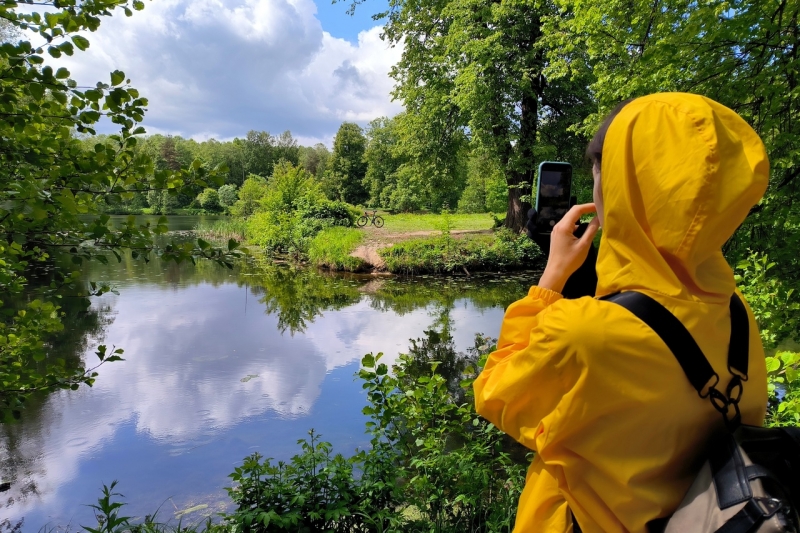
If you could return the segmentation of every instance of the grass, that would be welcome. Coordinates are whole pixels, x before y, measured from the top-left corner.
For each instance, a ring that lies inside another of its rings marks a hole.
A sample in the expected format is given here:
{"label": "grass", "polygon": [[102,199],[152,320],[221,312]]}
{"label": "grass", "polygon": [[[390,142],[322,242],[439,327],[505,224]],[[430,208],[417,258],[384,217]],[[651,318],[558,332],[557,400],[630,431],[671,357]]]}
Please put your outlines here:
{"label": "grass", "polygon": [[449,230],[480,230],[491,229],[494,225],[494,221],[491,215],[487,213],[479,214],[407,214],[381,215],[385,221],[385,225],[382,231],[393,233],[402,233],[418,231],[433,231],[442,230],[444,226],[449,225]]}
{"label": "grass", "polygon": [[341,227],[329,227],[317,234],[311,241],[309,245],[308,256],[310,262],[316,266],[335,270],[358,271],[364,269],[365,265],[363,260],[349,256],[352,251],[356,249],[363,239],[364,234],[356,229]]}
{"label": "grass", "polygon": [[491,235],[479,235],[456,239],[448,235],[415,239],[401,242],[379,252],[390,272],[404,274],[500,271],[529,268],[540,259],[541,253],[538,247],[524,235],[517,235],[508,230],[502,229]]}
{"label": "grass", "polygon": [[242,242],[245,238],[246,220],[241,218],[227,217],[211,222],[201,222],[195,227],[195,231],[202,237],[209,240],[225,240],[234,239]]}

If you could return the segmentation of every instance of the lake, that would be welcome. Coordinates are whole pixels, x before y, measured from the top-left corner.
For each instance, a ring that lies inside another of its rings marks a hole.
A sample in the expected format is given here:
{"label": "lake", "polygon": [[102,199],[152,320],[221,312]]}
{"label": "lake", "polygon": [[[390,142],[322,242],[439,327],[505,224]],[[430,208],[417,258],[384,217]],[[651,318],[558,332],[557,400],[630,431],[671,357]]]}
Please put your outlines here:
{"label": "lake", "polygon": [[[94,387],[71,392],[60,391],[31,402],[20,423],[0,427],[0,477],[12,487],[0,495],[0,526],[6,517],[12,525],[24,519],[22,531],[37,531],[44,526],[64,529],[96,524],[89,506],[99,498],[101,486],[116,480],[127,504],[122,515],[141,517],[158,510],[161,521],[182,515],[185,522],[227,509],[227,476],[244,457],[256,451],[267,457],[285,460],[298,451],[297,443],[312,427],[334,445],[334,450],[347,455],[368,444],[361,409],[366,404],[360,383],[353,379],[361,357],[368,352],[384,352],[390,361],[431,328],[449,327],[460,351],[471,346],[477,331],[497,337],[505,306],[523,296],[538,275],[532,272],[464,277],[423,276],[412,278],[360,275],[337,275],[272,263],[258,257],[241,262],[230,270],[208,262],[178,265],[135,260],[125,255],[121,263],[83,265],[84,280],[108,282],[120,292],[93,299],[89,309],[67,307],[67,330],[53,350],[69,360],[82,359],[92,365],[98,343],[124,348],[125,361],[103,365]],[[198,222],[198,217],[170,217],[170,227],[180,239]]]}

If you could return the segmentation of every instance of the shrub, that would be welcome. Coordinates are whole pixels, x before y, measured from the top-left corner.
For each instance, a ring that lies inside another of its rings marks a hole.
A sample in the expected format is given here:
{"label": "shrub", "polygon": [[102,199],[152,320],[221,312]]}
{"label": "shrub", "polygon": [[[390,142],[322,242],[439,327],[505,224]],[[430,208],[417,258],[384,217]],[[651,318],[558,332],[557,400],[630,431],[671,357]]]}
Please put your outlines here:
{"label": "shrub", "polygon": [[323,230],[311,239],[308,250],[309,259],[313,265],[336,270],[343,270],[355,272],[363,269],[365,265],[364,261],[358,258],[349,256],[363,240],[363,233],[355,229],[339,227],[331,227]]}
{"label": "shrub", "polygon": [[307,228],[301,228],[296,216],[291,213],[271,211],[260,211],[250,216],[246,224],[246,233],[248,242],[264,248],[268,254],[287,254],[297,257],[306,250],[307,246],[302,230]]}
{"label": "shrub", "polygon": [[218,192],[220,205],[224,207],[230,207],[236,202],[238,198],[238,194],[236,186],[233,184],[226,184],[219,188]]}
{"label": "shrub", "polygon": [[[752,311],[759,326],[761,337],[765,347],[774,349],[783,341],[788,339],[796,341],[800,340],[800,304],[795,288],[789,288],[769,272],[776,266],[764,253],[750,253],[747,258],[737,264],[735,278]],[[769,404],[766,425],[775,426],[800,424],[800,354],[792,350],[777,350],[773,356],[767,357]]]}
{"label": "shrub", "polygon": [[268,211],[293,212],[298,210],[301,205],[307,205],[325,201],[325,196],[321,190],[318,182],[305,170],[300,166],[295,166],[285,160],[276,164],[272,177],[268,183],[267,193],[260,202],[261,209]]}
{"label": "shrub", "polygon": [[[247,226],[248,241],[263,247],[268,254],[288,254],[299,257],[306,253],[311,239],[325,228],[338,225],[345,226],[352,225],[358,212],[346,203],[326,199],[315,179],[301,167],[284,161],[276,165],[272,178],[264,184],[264,194],[260,200],[257,212],[250,217]],[[356,268],[355,262],[342,258],[349,267]],[[242,202],[241,197],[232,211]]]}
{"label": "shrub", "polygon": [[230,207],[231,214],[240,217],[247,217],[253,214],[259,206],[260,202],[268,192],[267,180],[260,176],[251,174],[244,182],[241,187],[238,194],[239,199]]}
{"label": "shrub", "polygon": [[205,188],[197,197],[197,201],[200,206],[201,207],[206,210],[213,211],[219,210],[220,206],[220,199],[217,190],[210,188]]}

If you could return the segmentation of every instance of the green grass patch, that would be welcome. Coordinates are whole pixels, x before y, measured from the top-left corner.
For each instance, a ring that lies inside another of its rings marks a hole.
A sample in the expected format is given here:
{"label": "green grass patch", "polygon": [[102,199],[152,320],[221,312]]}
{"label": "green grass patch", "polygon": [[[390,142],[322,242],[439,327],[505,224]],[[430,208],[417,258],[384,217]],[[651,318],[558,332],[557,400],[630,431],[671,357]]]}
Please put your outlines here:
{"label": "green grass patch", "polygon": [[364,260],[349,256],[358,246],[361,242],[364,234],[356,229],[341,227],[330,227],[323,230],[310,240],[308,252],[309,261],[316,266],[327,268],[334,270],[357,271],[362,270],[365,266]]}
{"label": "green grass patch", "polygon": [[198,235],[207,240],[224,241],[231,239],[242,241],[245,239],[247,222],[245,219],[231,217],[208,222],[201,222],[194,228]]}
{"label": "green grass patch", "polygon": [[502,271],[536,267],[540,264],[541,253],[538,247],[524,235],[518,235],[508,230],[502,229],[491,235],[479,235],[456,239],[447,234],[433,237],[415,239],[398,243],[379,252],[390,272],[403,274],[493,271]]}
{"label": "green grass patch", "polygon": [[492,216],[486,212],[477,214],[409,214],[381,215],[385,221],[384,231],[395,233],[401,233],[419,231],[433,231],[446,229],[453,230],[479,230],[490,229],[495,225]]}

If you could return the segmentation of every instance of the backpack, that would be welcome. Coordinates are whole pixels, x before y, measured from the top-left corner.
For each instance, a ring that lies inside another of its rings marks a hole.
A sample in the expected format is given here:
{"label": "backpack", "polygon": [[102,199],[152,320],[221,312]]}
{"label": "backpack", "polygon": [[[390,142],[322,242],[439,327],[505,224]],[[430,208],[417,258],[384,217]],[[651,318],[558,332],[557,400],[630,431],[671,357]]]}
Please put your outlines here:
{"label": "backpack", "polygon": [[600,298],[623,306],[650,327],[668,346],[701,399],[709,401],[723,416],[726,429],[713,437],[704,453],[706,461],[677,510],[670,516],[652,520],[648,525],[650,533],[800,533],[800,427],[767,428],[743,425],[738,404],[748,375],[749,353],[749,320],[745,306],[735,293],[730,299],[731,333],[728,357],[728,371],[732,376],[723,392],[719,389],[720,379],[685,326],[663,306],[648,296],[632,290]]}

